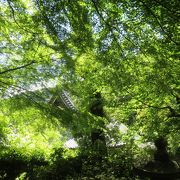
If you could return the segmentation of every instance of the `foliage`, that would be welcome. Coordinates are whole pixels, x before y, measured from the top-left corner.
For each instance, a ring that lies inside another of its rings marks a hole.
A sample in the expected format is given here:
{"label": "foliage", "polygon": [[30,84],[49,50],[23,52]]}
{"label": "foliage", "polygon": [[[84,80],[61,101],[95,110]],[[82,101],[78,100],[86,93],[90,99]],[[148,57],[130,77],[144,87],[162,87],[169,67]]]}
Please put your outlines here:
{"label": "foliage", "polygon": [[[133,154],[140,155],[145,149],[140,148],[140,144],[151,142],[158,136],[164,136],[168,139],[170,151],[176,153],[179,148],[180,112],[180,92],[179,81],[180,77],[179,44],[179,18],[179,0],[121,0],[123,1],[101,0],[56,1],[50,0],[0,0],[0,94],[1,98],[0,107],[0,148],[2,152],[14,149],[32,155],[38,153],[43,154],[48,158],[56,147],[62,147],[65,141],[73,137],[78,141],[81,151],[86,150],[88,154],[92,145],[90,139],[92,129],[99,128],[105,133],[107,144],[118,144],[120,140],[126,144]],[[96,92],[101,92],[106,117],[96,117],[89,112],[89,108],[93,101],[92,95]],[[73,110],[52,103],[52,99],[59,99],[63,90],[67,90],[77,109]],[[126,125],[127,133],[122,133],[119,127],[120,123]],[[63,159],[61,164],[67,161]],[[56,160],[54,164],[58,166]]]}

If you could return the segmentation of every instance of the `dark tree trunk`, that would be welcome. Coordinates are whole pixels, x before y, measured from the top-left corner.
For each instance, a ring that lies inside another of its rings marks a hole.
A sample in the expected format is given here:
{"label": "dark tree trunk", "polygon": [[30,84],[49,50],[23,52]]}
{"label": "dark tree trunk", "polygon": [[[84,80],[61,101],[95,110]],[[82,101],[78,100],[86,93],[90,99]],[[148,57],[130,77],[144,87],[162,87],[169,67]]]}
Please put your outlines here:
{"label": "dark tree trunk", "polygon": [[[94,128],[91,132],[91,136],[92,148],[97,154],[99,156],[98,158],[102,159],[103,157],[107,155],[107,150],[105,136],[103,130],[99,128]],[[96,116],[103,117],[105,116],[103,108],[103,104],[101,95],[99,92],[94,95],[94,99],[90,107],[90,113]]]}

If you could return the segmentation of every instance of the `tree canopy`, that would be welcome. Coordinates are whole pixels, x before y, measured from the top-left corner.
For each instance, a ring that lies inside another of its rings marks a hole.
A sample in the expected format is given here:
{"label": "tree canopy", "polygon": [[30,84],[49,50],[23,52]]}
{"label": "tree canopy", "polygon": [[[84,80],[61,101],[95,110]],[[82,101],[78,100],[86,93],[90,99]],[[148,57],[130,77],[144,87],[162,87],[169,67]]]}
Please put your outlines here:
{"label": "tree canopy", "polygon": [[[12,126],[17,121],[21,126],[23,132],[27,123],[31,123],[36,128],[31,133],[44,131],[43,127],[60,122],[60,126],[69,130],[77,140],[90,132],[92,128],[97,127],[101,128],[116,142],[124,138],[133,139],[136,135],[146,141],[150,141],[158,136],[167,136],[173,147],[177,148],[179,143],[180,115],[179,109],[180,99],[180,64],[179,57],[180,11],[178,0],[124,0],[120,1],[112,0],[79,0],[75,1],[65,0],[58,1],[50,0],[0,0],[0,85],[1,105],[0,118],[1,116],[0,134],[12,134],[8,129],[8,123]],[[61,108],[51,103],[50,98],[59,96],[64,89],[68,92],[77,110],[73,111],[66,108]],[[97,117],[90,113],[89,108],[95,92],[101,92],[106,117]],[[126,134],[120,133],[115,123],[124,124],[129,128]],[[41,132],[45,135],[49,133],[54,136],[49,128],[48,132]],[[115,129],[109,128],[111,123]]]}

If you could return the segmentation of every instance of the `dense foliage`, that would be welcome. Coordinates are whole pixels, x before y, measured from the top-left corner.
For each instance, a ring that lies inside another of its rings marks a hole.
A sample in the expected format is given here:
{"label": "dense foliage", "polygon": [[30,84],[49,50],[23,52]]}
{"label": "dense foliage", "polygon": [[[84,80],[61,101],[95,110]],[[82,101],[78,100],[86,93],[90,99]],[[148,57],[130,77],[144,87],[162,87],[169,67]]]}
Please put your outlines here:
{"label": "dense foliage", "polygon": [[[179,0],[128,0],[124,1],[108,0],[79,0],[75,1],[65,0],[58,1],[50,0],[0,0],[0,94],[1,98],[0,107],[0,146],[2,158],[13,151],[19,152],[29,164],[32,157],[38,154],[50,162],[45,172],[50,172],[50,177],[54,178],[57,174],[58,162],[62,166],[70,168],[72,163],[75,159],[71,159],[72,153],[65,155],[59,154],[60,160],[52,160],[54,149],[59,148],[62,152],[64,141],[74,137],[80,146],[78,150],[83,158],[88,150],[93,155],[93,149],[91,149],[90,135],[94,129],[100,129],[104,132],[107,146],[117,145],[120,141],[126,144],[128,151],[119,152],[122,158],[126,152],[128,159],[121,161],[131,169],[132,162],[145,157],[149,157],[151,150],[142,149],[146,142],[152,142],[157,136],[163,136],[168,139],[170,152],[176,153],[180,147],[180,106],[180,85],[179,37],[180,31],[179,27],[180,15]],[[104,111],[104,116],[97,116],[90,112],[90,106],[95,100],[94,96],[97,91],[101,93]],[[58,99],[65,89],[75,105],[75,110],[60,106],[54,99]],[[108,167],[98,175],[108,174],[107,169],[117,169],[112,167],[119,160],[112,155],[104,165]],[[90,157],[85,159],[83,168],[92,169]],[[95,170],[88,174],[83,174],[84,177],[93,175]],[[43,177],[48,175],[43,173],[39,175]],[[125,176],[131,171],[127,172]]]}

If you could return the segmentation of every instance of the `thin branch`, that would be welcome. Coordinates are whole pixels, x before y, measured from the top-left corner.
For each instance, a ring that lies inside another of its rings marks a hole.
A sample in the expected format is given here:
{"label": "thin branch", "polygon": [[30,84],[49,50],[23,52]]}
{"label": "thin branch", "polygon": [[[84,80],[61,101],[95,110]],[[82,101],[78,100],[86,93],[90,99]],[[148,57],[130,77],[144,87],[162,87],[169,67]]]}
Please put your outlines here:
{"label": "thin branch", "polygon": [[[113,26],[110,25],[112,24],[110,24],[106,21],[105,21],[103,17],[100,13],[95,1],[96,0],[92,0],[92,1],[97,12],[100,17],[103,21],[109,28],[112,33],[113,33],[112,30],[111,26],[112,27],[115,29],[117,30],[115,31],[118,31],[117,27]],[[133,46],[138,47],[140,46],[137,45],[130,39],[124,35],[124,38],[130,42]],[[116,40],[118,39],[114,36],[114,37]]]}
{"label": "thin branch", "polygon": [[2,71],[1,70],[0,75],[6,73],[17,70],[24,68],[31,65],[35,63],[35,61],[31,61],[30,63],[20,66],[14,68],[8,69],[4,71]]}
{"label": "thin branch", "polygon": [[169,40],[173,42],[174,44],[178,45],[180,44],[173,39],[172,38],[164,28],[160,22],[158,18],[155,13],[150,9],[152,8],[149,8],[143,0],[140,0],[140,1],[143,5],[151,14],[154,18],[158,24],[163,33],[165,33],[169,39]]}
{"label": "thin branch", "polygon": [[[111,26],[111,24],[110,24],[106,21],[105,21],[103,17],[99,11],[98,6],[97,8],[96,1],[94,0],[92,0],[93,3],[96,11],[99,16],[102,20],[108,27],[111,32],[112,32],[114,40],[116,41],[118,46],[119,46],[120,49],[122,54],[124,53],[123,49],[122,48],[118,42],[118,40],[116,36],[115,36],[113,31],[112,28],[113,27],[118,33],[119,31],[119,29],[115,26]],[[145,50],[142,50],[140,46],[138,46],[140,45],[135,43],[127,36],[129,35],[125,36],[124,34],[124,38],[131,43],[134,47],[138,47],[140,50],[148,60],[148,57],[144,51]]]}
{"label": "thin branch", "polygon": [[175,10],[171,9],[163,4],[162,2],[158,0],[154,0],[154,2],[155,2],[164,8],[167,9],[168,12],[172,12],[173,14],[173,18],[177,19],[178,21],[179,19],[179,17],[180,13],[177,11],[173,11]]}
{"label": "thin branch", "polygon": [[20,25],[17,21],[15,17],[15,12],[12,6],[10,1],[8,0],[7,1],[9,7],[10,7],[12,14],[13,19],[15,23],[16,23],[19,28],[27,32],[27,33],[38,34],[40,34],[36,32],[36,33],[31,31],[28,29],[26,29]]}
{"label": "thin branch", "polygon": [[117,37],[115,36],[112,30],[111,25],[107,22],[105,20],[99,11],[99,10],[96,4],[95,0],[92,0],[93,3],[96,11],[99,16],[101,19],[107,26],[111,32],[115,41],[116,41],[120,49],[122,54],[124,54],[122,47],[119,45]]}
{"label": "thin branch", "polygon": [[20,27],[18,22],[16,20],[15,16],[15,12],[9,0],[7,0],[7,2],[11,10],[13,18],[16,24]]}
{"label": "thin branch", "polygon": [[177,112],[175,112],[177,111],[170,106],[169,105],[164,107],[160,107],[144,104],[148,107],[146,108],[150,107],[148,108],[153,108],[161,110],[164,109],[168,109],[170,113],[168,116],[169,117],[180,117],[180,114]]}

